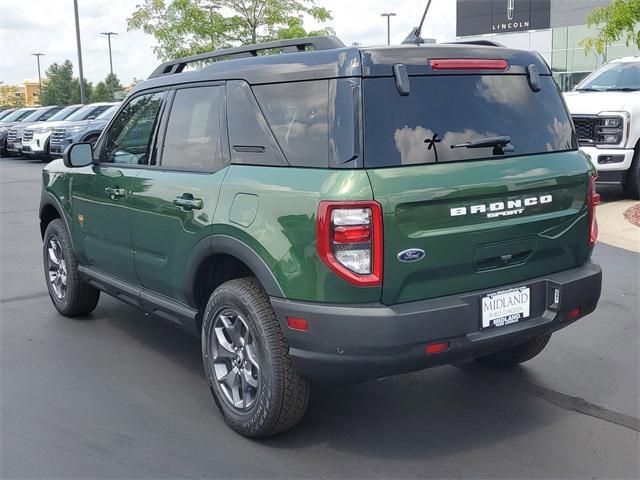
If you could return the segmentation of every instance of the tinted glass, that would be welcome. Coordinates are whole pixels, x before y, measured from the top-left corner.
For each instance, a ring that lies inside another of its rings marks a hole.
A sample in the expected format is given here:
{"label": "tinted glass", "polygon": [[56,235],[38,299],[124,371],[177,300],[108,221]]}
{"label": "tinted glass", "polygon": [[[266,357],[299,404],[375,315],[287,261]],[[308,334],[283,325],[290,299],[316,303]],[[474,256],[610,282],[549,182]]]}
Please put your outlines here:
{"label": "tinted glass", "polygon": [[161,163],[163,167],[184,170],[215,171],[223,167],[225,163],[222,151],[220,111],[221,111],[221,87],[212,86],[208,87],[180,89],[176,92],[172,106],[165,136]]}
{"label": "tinted glass", "polygon": [[328,80],[253,86],[254,92],[269,124],[290,165],[295,166],[309,166],[326,167],[328,163]]}
{"label": "tinted glass", "polygon": [[29,115],[25,117],[22,121],[27,122],[31,122],[44,121],[50,118],[54,114],[61,110],[63,107],[50,107],[48,108],[41,108],[34,111]]}
{"label": "tinted glass", "polygon": [[147,164],[153,134],[165,93],[154,93],[137,97],[127,104],[115,119],[101,141],[99,155],[99,162],[104,163],[131,164]]}
{"label": "tinted glass", "polygon": [[11,114],[13,112],[10,110],[0,111],[0,121],[5,117]]}
{"label": "tinted glass", "polygon": [[109,105],[89,105],[85,106],[73,114],[69,116],[66,120],[71,121],[78,121],[87,120],[91,116],[96,117],[106,110],[112,106],[108,104]]}
{"label": "tinted glass", "polygon": [[83,106],[81,105],[72,105],[64,108],[53,115],[47,121],[55,121],[64,120]]}
{"label": "tinted glass", "polygon": [[96,120],[110,120],[118,109],[118,105],[113,105],[115,106],[110,107],[102,113],[96,117]]}
{"label": "tinted glass", "polygon": [[20,110],[14,111],[14,112],[8,115],[1,121],[6,122],[20,121],[32,113],[33,113],[34,109],[22,109]]}
{"label": "tinted glass", "polygon": [[[411,77],[411,95],[400,96],[393,78],[368,79],[364,81],[364,110],[365,166],[376,167],[494,158],[571,150],[577,148],[570,120],[553,79],[547,76],[541,77],[541,91],[533,92],[525,76],[507,75],[460,75]],[[498,136],[510,136],[512,151],[495,151],[494,147],[466,148],[463,143]]]}
{"label": "tinted glass", "polygon": [[578,86],[577,90],[588,89],[593,89],[601,91],[624,90],[640,90],[640,63],[613,63],[604,67]]}
{"label": "tinted glass", "polygon": [[248,84],[243,81],[228,81],[227,86],[227,110],[229,137],[231,148],[231,163],[257,165],[275,165],[279,166],[288,165],[262,113]]}

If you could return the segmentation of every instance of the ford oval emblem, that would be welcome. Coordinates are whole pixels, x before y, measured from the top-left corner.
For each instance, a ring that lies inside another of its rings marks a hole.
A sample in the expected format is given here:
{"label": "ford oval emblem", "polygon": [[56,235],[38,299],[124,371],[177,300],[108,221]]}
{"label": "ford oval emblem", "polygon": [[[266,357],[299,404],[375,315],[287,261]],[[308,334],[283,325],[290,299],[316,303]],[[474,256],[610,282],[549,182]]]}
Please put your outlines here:
{"label": "ford oval emblem", "polygon": [[426,254],[424,250],[417,248],[411,248],[398,253],[397,257],[400,262],[407,263],[411,263],[419,261],[424,258]]}

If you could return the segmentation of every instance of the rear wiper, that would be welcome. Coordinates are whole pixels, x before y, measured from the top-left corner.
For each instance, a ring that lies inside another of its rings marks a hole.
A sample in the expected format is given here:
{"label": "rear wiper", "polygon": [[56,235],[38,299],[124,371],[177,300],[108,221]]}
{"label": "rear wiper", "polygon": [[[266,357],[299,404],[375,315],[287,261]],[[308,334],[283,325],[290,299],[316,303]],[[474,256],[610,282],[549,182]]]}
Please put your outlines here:
{"label": "rear wiper", "polygon": [[500,136],[496,137],[490,137],[478,139],[463,143],[451,145],[451,148],[484,148],[493,147],[493,155],[501,155],[507,152],[511,152],[515,149],[511,143],[511,138],[508,136]]}

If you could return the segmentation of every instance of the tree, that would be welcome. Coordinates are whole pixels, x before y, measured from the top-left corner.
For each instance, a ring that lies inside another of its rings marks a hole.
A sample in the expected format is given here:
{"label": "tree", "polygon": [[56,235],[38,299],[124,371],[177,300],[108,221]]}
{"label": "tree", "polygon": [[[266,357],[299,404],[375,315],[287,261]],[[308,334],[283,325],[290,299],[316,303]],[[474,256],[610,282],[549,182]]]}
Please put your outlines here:
{"label": "tree", "polygon": [[108,102],[113,101],[113,93],[106,84],[102,81],[100,81],[93,90],[91,98],[91,102]]}
{"label": "tree", "polygon": [[114,101],[114,94],[117,92],[123,91],[124,89],[116,75],[110,73],[106,76],[105,80],[98,83],[93,90],[91,97],[91,101],[96,102],[110,102]]}
{"label": "tree", "polygon": [[[66,60],[61,64],[55,63],[49,66],[45,74],[42,93],[40,97],[40,101],[43,106],[50,105],[67,105],[80,103],[80,86],[79,79],[73,77],[73,65],[70,60]],[[84,80],[86,100],[91,98],[92,84]]]}
{"label": "tree", "polygon": [[124,88],[120,82],[117,76],[114,74],[109,73],[106,77],[104,81],[104,82],[106,86],[112,94],[116,92],[124,90]]}
{"label": "tree", "polygon": [[604,53],[607,45],[610,45],[619,40],[624,39],[627,46],[634,42],[640,49],[640,32],[637,28],[640,21],[640,0],[613,0],[611,4],[605,7],[599,7],[595,9],[587,15],[587,22],[589,27],[598,26],[603,25],[597,37],[588,38],[580,42],[586,51],[593,50],[600,54]]}
{"label": "tree", "polygon": [[62,64],[54,63],[48,67],[45,73],[45,79],[43,83],[43,89],[40,97],[40,101],[43,106],[50,105],[68,105],[72,103],[72,95],[74,88],[73,69],[73,65],[69,60],[65,60]]}
{"label": "tree", "polygon": [[332,19],[330,12],[326,9],[315,5],[315,0],[144,0],[143,5],[138,5],[128,22],[128,29],[141,30],[156,37],[159,46],[153,48],[160,59],[165,60],[233,46],[242,45],[283,38],[331,33],[333,29],[327,28],[313,32],[307,32],[303,27],[303,16],[308,16],[320,22],[325,22]]}

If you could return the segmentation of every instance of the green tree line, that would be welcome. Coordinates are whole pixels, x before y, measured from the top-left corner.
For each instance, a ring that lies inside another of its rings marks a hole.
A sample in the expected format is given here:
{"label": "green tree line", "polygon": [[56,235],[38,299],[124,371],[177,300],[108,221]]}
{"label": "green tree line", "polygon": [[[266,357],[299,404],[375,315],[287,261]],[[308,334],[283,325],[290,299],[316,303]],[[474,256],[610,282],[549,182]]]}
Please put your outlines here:
{"label": "green tree line", "polygon": [[[40,101],[42,105],[67,105],[80,103],[80,82],[78,78],[73,76],[73,63],[69,60],[65,60],[62,64],[54,63],[47,68],[43,82],[43,88],[40,97]],[[123,90],[124,88],[115,74],[108,74],[104,80],[99,82],[94,86],[91,82],[84,80],[84,87],[86,100],[90,102],[108,102],[114,100],[114,93]]]}
{"label": "green tree line", "polygon": [[315,0],[143,0],[128,20],[128,27],[132,30],[141,30],[155,37],[158,44],[154,49],[158,57],[163,60],[172,59],[218,49],[273,40],[328,34],[334,33],[330,27],[309,31],[304,28],[304,18],[312,19],[320,23],[333,19],[329,10],[316,5]]}

